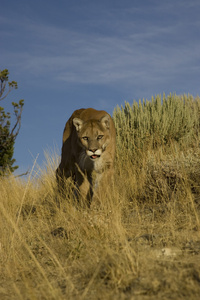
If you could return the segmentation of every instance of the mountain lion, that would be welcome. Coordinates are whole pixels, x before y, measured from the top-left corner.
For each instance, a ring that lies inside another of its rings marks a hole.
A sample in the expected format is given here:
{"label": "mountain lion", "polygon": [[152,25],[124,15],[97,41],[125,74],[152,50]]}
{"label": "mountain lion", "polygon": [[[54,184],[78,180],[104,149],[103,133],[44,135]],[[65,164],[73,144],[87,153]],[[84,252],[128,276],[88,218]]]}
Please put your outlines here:
{"label": "mountain lion", "polygon": [[[87,200],[87,203],[89,207],[93,192],[93,188],[99,187],[102,180],[107,184],[111,179],[114,169],[114,164],[116,141],[116,136],[115,127],[112,119],[108,112],[96,110],[92,108],[82,109],[74,111],[74,112],[67,122],[63,134],[63,141],[61,158],[61,162],[56,171],[57,182],[59,186],[63,184],[63,179],[71,176],[73,179],[76,186],[76,194]],[[93,183],[93,175],[95,172],[95,183]]]}

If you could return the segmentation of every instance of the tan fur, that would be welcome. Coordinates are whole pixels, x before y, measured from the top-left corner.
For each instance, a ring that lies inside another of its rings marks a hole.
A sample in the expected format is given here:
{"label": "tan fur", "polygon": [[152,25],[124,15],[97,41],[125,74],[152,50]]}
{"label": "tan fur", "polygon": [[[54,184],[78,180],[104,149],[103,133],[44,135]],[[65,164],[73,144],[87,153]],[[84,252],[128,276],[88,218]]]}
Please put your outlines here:
{"label": "tan fur", "polygon": [[74,111],[74,112],[67,122],[63,134],[63,144],[62,149],[61,162],[56,171],[58,184],[60,185],[64,178],[72,176],[81,196],[88,199],[89,203],[93,193],[93,187],[92,176],[94,172],[96,175],[95,186],[98,186],[103,178],[107,183],[110,181],[114,166],[114,162],[116,142],[116,134],[113,121],[110,115],[104,111],[100,111],[90,108],[86,109],[81,109]]}

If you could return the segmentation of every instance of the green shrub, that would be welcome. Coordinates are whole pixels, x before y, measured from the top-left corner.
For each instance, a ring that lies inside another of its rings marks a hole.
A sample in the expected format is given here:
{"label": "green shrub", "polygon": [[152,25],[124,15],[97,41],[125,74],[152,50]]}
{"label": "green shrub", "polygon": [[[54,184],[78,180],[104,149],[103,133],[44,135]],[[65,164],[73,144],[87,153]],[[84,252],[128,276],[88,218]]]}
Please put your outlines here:
{"label": "green shrub", "polygon": [[199,135],[200,98],[198,97],[194,98],[189,95],[178,96],[175,94],[171,94],[166,97],[164,93],[162,99],[160,94],[155,97],[152,97],[151,101],[145,100],[137,102],[135,100],[131,106],[127,101],[121,108],[119,106],[114,110],[113,117],[116,128],[117,136],[117,146],[118,152],[126,150],[131,155],[135,153],[143,152],[150,148],[156,149],[158,146],[167,145],[173,142],[176,142],[181,145],[187,144],[188,147],[190,145],[196,140]]}

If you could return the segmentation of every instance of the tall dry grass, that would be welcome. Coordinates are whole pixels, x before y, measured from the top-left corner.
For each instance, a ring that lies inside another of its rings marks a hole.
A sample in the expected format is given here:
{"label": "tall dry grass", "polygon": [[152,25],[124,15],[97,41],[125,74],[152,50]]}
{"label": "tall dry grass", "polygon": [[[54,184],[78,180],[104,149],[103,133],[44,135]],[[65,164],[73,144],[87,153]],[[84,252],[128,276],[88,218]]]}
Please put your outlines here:
{"label": "tall dry grass", "polygon": [[[170,139],[155,143],[148,139],[138,147],[140,135],[137,131],[137,121],[130,133],[129,142],[126,124],[116,120],[119,116],[115,115],[118,142],[115,182],[108,191],[106,186],[93,202],[90,209],[80,207],[74,202],[69,183],[69,189],[66,197],[56,194],[55,171],[58,164],[58,156],[49,152],[46,157],[46,165],[42,170],[35,164],[27,181],[12,176],[0,179],[0,299],[137,299],[199,299],[200,289],[200,209],[199,202],[200,156],[198,131],[193,123],[193,138]],[[131,152],[126,142],[132,143]],[[131,137],[138,138],[137,144]]]}

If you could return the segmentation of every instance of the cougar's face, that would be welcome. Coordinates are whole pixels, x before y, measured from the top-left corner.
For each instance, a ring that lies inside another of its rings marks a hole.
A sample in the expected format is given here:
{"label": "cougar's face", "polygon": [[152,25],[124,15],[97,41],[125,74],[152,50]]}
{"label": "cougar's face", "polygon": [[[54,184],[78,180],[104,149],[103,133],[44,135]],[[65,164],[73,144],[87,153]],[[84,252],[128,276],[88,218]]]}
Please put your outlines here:
{"label": "cougar's face", "polygon": [[106,140],[107,136],[106,133],[99,128],[92,126],[90,126],[84,129],[84,127],[80,135],[80,139],[81,143],[85,149],[86,150],[86,154],[91,158],[89,159],[95,160],[99,158],[102,154],[106,147]]}
{"label": "cougar's face", "polygon": [[85,149],[87,156],[92,160],[96,160],[100,158],[103,152],[106,148],[109,142],[109,128],[104,125],[100,119],[100,121],[92,120],[84,122],[82,120],[75,118],[74,124],[77,130],[78,137],[82,147]]}

